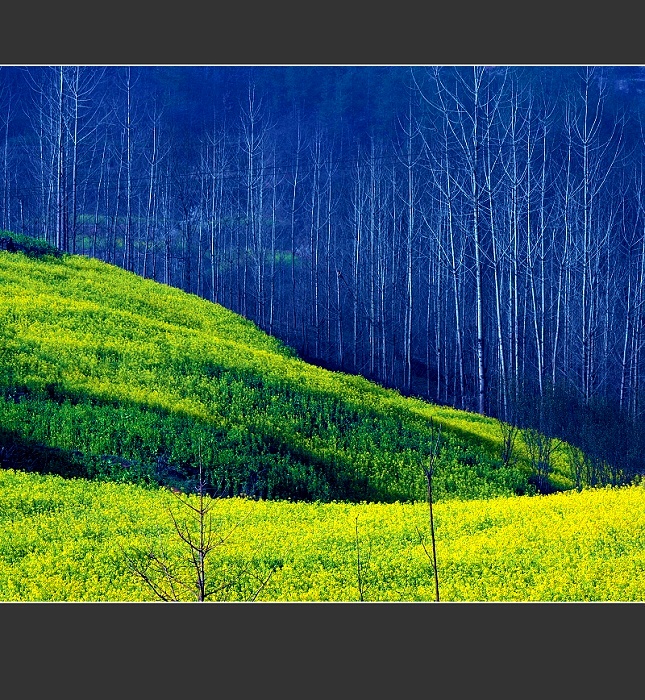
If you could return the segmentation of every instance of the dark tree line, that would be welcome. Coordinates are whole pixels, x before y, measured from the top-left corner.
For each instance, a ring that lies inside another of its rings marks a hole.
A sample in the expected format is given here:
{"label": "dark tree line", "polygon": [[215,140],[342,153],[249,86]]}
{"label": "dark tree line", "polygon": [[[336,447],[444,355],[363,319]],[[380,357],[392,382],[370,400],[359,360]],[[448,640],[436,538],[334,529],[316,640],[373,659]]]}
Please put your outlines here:
{"label": "dark tree line", "polygon": [[496,416],[570,440],[598,460],[633,473],[641,468],[645,323],[645,137],[639,111],[641,73],[609,67],[380,67],[243,69],[239,67],[168,68],[154,67],[39,66],[0,68],[0,221],[2,228],[45,239],[66,251],[93,256],[225,305],[295,347],[306,358],[329,367],[359,374],[430,400]]}

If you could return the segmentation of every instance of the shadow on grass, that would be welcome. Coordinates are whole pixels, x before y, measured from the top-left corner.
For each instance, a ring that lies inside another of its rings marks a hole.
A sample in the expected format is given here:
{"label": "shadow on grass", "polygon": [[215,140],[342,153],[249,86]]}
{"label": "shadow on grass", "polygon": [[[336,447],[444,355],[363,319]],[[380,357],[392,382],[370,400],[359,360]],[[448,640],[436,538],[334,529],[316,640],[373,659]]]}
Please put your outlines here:
{"label": "shadow on grass", "polygon": [[153,480],[141,469],[141,465],[133,461],[110,455],[93,456],[84,454],[80,451],[49,446],[28,439],[16,432],[0,426],[0,468],[28,472],[57,475],[67,478],[104,479],[114,481],[125,481],[144,484],[150,484]]}

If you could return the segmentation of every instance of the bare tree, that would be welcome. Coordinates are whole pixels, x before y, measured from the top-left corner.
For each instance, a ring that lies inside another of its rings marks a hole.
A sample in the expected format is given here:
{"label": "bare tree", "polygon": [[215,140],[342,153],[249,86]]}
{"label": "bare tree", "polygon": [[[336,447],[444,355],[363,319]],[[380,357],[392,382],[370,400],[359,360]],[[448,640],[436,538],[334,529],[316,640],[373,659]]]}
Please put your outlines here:
{"label": "bare tree", "polygon": [[519,428],[514,423],[500,420],[498,423],[502,438],[502,447],[501,458],[504,466],[509,466],[512,464],[514,457],[515,445],[519,432]]}
{"label": "bare tree", "polygon": [[2,160],[2,164],[3,182],[1,200],[1,225],[4,230],[9,230],[11,226],[11,199],[10,195],[9,158],[9,131],[14,112],[14,98],[10,91],[0,85],[0,127],[3,133]]}
{"label": "bare tree", "polygon": [[555,452],[562,444],[561,440],[551,437],[538,429],[533,427],[526,427],[521,430],[522,438],[526,447],[530,462],[532,466],[536,487],[539,493],[548,493],[550,489],[549,475],[553,469],[553,456]]}
{"label": "bare tree", "polygon": [[610,174],[622,149],[622,120],[616,119],[609,123],[602,118],[605,107],[606,83],[597,79],[597,68],[588,66],[580,69],[580,89],[578,95],[570,95],[569,100],[576,100],[575,105],[567,112],[570,122],[570,129],[576,161],[580,197],[577,203],[580,216],[580,232],[577,240],[580,263],[580,273],[578,290],[580,310],[579,320],[580,338],[580,384],[585,403],[589,402],[596,389],[596,335],[598,307],[598,288],[597,263],[600,250],[599,217],[602,210],[600,199]]}
{"label": "bare tree", "polygon": [[428,459],[428,465],[424,470],[427,483],[427,497],[429,509],[429,524],[431,537],[432,553],[430,554],[427,549],[421,533],[417,527],[421,543],[426,554],[432,563],[435,588],[435,602],[440,601],[435,528],[433,509],[433,479],[438,460],[440,456],[443,446],[443,442],[441,424],[436,424],[431,418],[430,423],[430,439]]}
{"label": "bare tree", "polygon": [[185,558],[178,564],[174,563],[166,551],[151,549],[125,555],[129,567],[134,574],[140,577],[159,599],[166,602],[192,601],[201,602],[212,600],[224,601],[230,597],[229,591],[248,573],[256,582],[255,586],[246,593],[246,600],[255,600],[282,562],[276,561],[265,576],[256,575],[248,566],[222,581],[210,574],[209,556],[216,548],[223,547],[244,520],[239,521],[223,535],[215,533],[211,511],[216,501],[206,493],[206,483],[200,463],[196,502],[193,494],[185,494],[176,489],[171,489],[178,502],[186,512],[183,518],[169,507],[168,511],[176,534],[186,550]]}

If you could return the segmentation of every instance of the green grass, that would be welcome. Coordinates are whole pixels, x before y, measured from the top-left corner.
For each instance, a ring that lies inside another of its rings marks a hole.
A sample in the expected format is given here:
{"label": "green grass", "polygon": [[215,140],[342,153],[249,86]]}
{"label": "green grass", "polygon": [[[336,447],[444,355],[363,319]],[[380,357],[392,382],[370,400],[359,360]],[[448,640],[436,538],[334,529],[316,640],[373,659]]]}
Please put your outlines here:
{"label": "green grass", "polygon": [[[51,472],[62,475],[191,487],[201,461],[213,495],[293,500],[402,501],[424,500],[426,492],[425,469],[433,428],[440,425],[445,443],[435,474],[435,500],[481,498],[534,493],[530,468],[520,444],[513,464],[501,464],[501,434],[496,420],[406,397],[359,377],[321,369],[299,359],[292,349],[258,329],[254,324],[216,304],[96,260],[79,256],[28,255],[1,251],[0,256],[0,428],[5,466]],[[563,452],[551,476],[556,489],[571,487],[569,468]]]}

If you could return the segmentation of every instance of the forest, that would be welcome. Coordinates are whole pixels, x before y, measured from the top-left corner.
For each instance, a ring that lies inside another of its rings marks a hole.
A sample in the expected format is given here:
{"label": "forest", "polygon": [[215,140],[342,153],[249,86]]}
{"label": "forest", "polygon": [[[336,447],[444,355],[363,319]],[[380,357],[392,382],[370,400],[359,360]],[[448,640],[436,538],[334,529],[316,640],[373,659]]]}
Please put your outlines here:
{"label": "forest", "polygon": [[0,66],[0,228],[44,240],[63,251],[93,257],[220,304],[249,319],[315,364],[365,377],[409,395],[531,427],[578,446],[598,462],[615,464],[627,474],[643,473],[640,425],[644,409],[645,273],[645,134],[643,124],[645,70],[635,66],[79,66]]}

